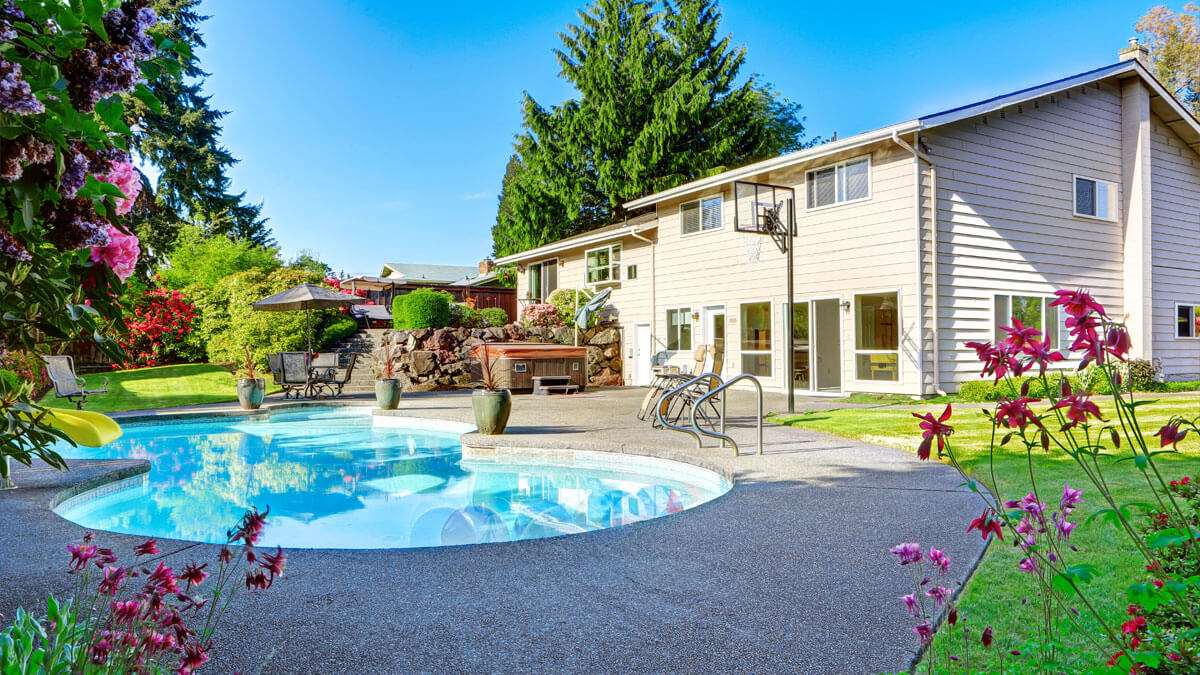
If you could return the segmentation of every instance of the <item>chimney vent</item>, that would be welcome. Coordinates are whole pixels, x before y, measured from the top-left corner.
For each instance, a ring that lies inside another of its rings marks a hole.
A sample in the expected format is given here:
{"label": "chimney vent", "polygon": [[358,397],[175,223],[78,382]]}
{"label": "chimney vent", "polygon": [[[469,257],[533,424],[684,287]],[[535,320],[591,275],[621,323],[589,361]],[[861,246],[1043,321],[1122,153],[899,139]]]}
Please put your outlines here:
{"label": "chimney vent", "polygon": [[485,259],[480,262],[478,266],[478,270],[480,275],[484,275],[489,273],[493,270],[494,266],[494,262],[490,259]]}
{"label": "chimney vent", "polygon": [[1129,40],[1129,45],[1123,48],[1119,52],[1119,60],[1122,62],[1136,60],[1145,66],[1149,66],[1149,50],[1147,46],[1139,43],[1137,37],[1131,37]]}

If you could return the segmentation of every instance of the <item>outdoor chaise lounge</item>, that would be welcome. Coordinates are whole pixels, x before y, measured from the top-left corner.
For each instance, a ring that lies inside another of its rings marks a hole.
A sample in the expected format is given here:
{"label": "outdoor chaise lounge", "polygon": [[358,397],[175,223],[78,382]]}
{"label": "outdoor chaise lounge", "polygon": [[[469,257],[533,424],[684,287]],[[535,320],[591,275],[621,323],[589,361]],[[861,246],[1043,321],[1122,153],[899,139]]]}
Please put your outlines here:
{"label": "outdoor chaise lounge", "polygon": [[109,378],[104,376],[104,386],[100,389],[85,389],[85,380],[76,375],[72,356],[64,355],[60,356],[42,356],[46,364],[46,370],[55,391],[56,398],[66,398],[75,404],[80,411],[88,396],[107,393]]}

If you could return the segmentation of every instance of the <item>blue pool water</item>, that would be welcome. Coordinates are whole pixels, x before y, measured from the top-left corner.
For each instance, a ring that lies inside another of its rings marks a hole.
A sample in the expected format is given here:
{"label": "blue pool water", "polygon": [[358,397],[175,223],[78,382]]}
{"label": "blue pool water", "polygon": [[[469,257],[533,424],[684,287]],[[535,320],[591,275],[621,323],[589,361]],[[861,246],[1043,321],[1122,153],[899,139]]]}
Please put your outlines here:
{"label": "blue pool water", "polygon": [[602,453],[575,453],[574,458],[555,460],[535,456],[463,459],[458,432],[378,426],[391,418],[374,418],[363,409],[275,412],[268,419],[179,421],[126,425],[124,437],[101,449],[58,447],[63,456],[77,458],[137,458],[151,461],[150,472],[71,498],[55,508],[62,517],[89,528],[133,534],[216,543],[224,542],[226,530],[249,508],[271,509],[263,545],[308,548],[397,548],[453,545],[539,538],[606,528],[672,514],[710,500],[729,490],[729,482],[712,472],[683,463]]}

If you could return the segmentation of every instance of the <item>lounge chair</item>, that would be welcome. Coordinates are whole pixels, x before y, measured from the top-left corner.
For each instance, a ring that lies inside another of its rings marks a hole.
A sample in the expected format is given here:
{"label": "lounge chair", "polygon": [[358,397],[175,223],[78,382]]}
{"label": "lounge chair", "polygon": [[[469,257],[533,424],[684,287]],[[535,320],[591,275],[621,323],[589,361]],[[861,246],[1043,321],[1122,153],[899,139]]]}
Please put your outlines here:
{"label": "lounge chair", "polygon": [[276,353],[267,354],[268,367],[272,375],[273,383],[277,386],[281,385],[282,381],[282,370],[280,354]]}
{"label": "lounge chair", "polygon": [[[699,344],[693,352],[693,364],[689,367],[677,367],[667,366],[664,358],[662,364],[656,363],[653,368],[655,376],[637,414],[637,419],[644,420],[648,417],[657,425],[656,416],[651,413],[657,407],[656,402],[668,391],[697,374],[705,372],[704,367],[710,348],[704,344]],[[654,357],[656,362],[660,360],[660,356],[666,356],[666,352],[661,352]]]}
{"label": "lounge chair", "polygon": [[52,383],[55,391],[56,398],[65,398],[74,403],[80,411],[88,396],[107,393],[109,378],[105,376],[103,388],[99,389],[85,389],[85,380],[76,375],[72,356],[64,355],[60,356],[43,356],[46,366],[46,372]]}
{"label": "lounge chair", "polygon": [[281,369],[280,385],[284,391],[284,398],[307,396],[313,395],[313,383],[308,352],[283,352],[279,354]]}
{"label": "lounge chair", "polygon": [[350,380],[358,355],[357,353],[349,353],[349,360],[345,369],[340,378],[336,376],[336,368],[330,368],[319,374],[316,379],[316,386],[320,388],[328,391],[330,396],[335,397],[340,396],[345,385]]}

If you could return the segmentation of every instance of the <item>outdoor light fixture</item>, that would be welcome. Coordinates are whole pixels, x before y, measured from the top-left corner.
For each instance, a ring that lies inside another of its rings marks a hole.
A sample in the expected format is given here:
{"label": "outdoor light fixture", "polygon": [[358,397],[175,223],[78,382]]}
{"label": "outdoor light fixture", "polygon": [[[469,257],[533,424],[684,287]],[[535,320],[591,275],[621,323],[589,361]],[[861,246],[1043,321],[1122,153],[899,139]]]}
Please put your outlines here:
{"label": "outdoor light fixture", "polygon": [[849,311],[851,307],[851,303],[849,300],[845,300],[840,303],[841,308],[845,311]]}

